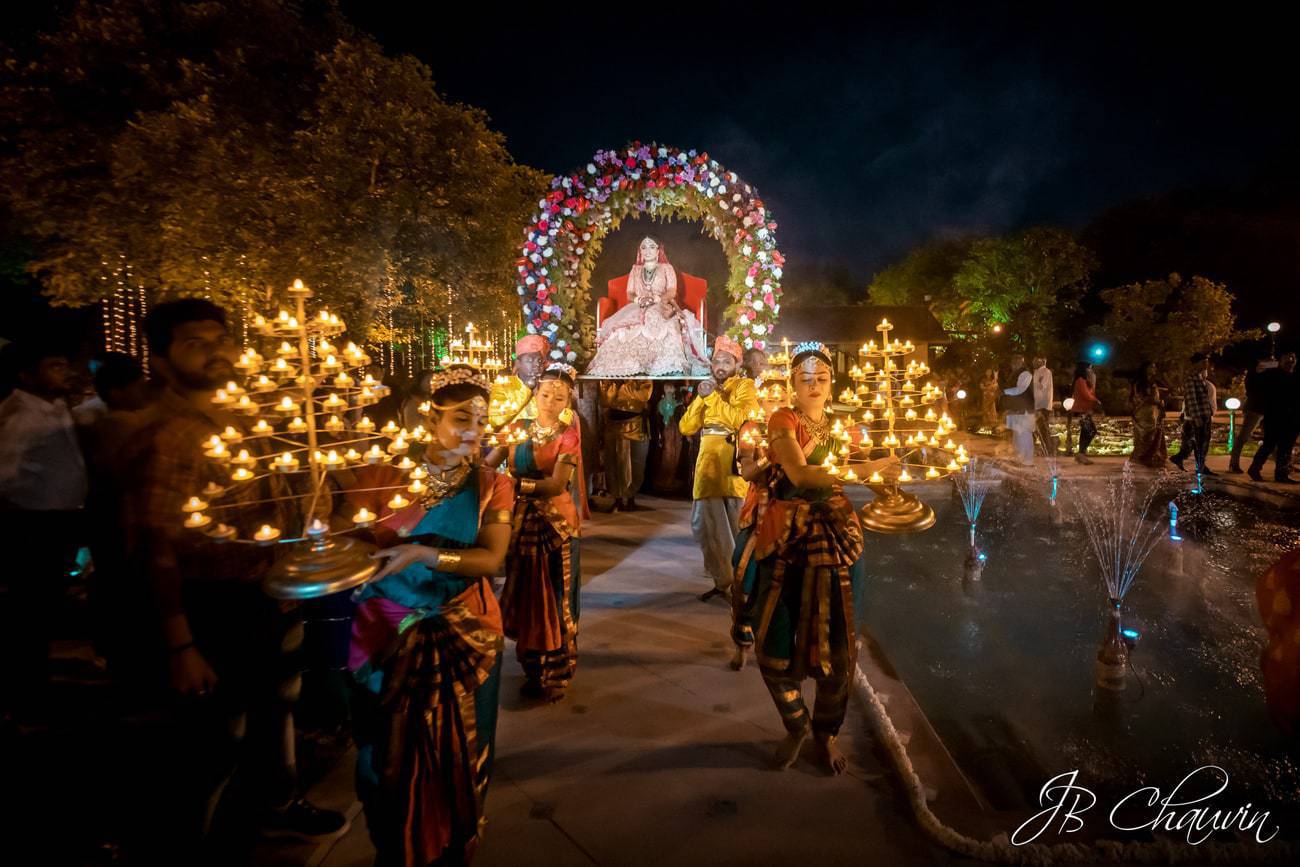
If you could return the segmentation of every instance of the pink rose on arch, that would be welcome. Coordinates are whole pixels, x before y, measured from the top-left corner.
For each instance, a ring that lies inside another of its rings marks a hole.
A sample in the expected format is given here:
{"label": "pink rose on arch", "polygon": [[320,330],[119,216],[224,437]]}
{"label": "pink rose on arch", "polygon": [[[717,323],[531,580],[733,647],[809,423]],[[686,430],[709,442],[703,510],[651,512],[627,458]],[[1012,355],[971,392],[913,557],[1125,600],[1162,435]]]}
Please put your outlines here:
{"label": "pink rose on arch", "polygon": [[763,301],[769,306],[774,305],[774,298],[773,293],[769,292],[764,294]]}

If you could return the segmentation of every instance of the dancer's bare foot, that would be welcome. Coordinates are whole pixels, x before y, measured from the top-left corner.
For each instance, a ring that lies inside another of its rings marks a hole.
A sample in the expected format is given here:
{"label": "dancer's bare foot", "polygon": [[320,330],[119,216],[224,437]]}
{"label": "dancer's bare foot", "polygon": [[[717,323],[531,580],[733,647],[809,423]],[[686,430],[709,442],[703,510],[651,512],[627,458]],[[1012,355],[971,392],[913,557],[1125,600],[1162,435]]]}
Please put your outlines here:
{"label": "dancer's bare foot", "polygon": [[838,775],[844,772],[847,766],[847,759],[835,744],[834,736],[824,737],[819,735],[815,740],[816,751],[819,764],[832,775]]}
{"label": "dancer's bare foot", "polygon": [[747,656],[747,649],[743,646],[736,646],[733,656],[730,662],[730,666],[732,670],[739,671],[745,667]]}
{"label": "dancer's bare foot", "polygon": [[776,769],[783,770],[790,768],[798,759],[802,746],[811,733],[810,728],[806,727],[797,732],[788,732],[776,749],[773,759]]}

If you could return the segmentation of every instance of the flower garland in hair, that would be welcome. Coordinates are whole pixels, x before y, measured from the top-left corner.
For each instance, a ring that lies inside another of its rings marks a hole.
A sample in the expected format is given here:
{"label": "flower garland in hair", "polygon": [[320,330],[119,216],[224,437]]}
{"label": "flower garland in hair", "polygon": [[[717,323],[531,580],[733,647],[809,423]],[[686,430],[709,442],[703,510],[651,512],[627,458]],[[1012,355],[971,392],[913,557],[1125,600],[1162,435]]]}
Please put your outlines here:
{"label": "flower garland in hair", "polygon": [[490,391],[490,387],[484,375],[475,368],[464,366],[457,366],[437,371],[432,376],[430,382],[430,393],[433,394],[442,389],[453,385],[470,384],[482,389],[486,392]]}
{"label": "flower garland in hair", "polygon": [[576,384],[577,370],[572,365],[562,362],[556,362],[547,366],[541,376],[541,380],[552,379],[557,379],[563,381],[572,388]]}

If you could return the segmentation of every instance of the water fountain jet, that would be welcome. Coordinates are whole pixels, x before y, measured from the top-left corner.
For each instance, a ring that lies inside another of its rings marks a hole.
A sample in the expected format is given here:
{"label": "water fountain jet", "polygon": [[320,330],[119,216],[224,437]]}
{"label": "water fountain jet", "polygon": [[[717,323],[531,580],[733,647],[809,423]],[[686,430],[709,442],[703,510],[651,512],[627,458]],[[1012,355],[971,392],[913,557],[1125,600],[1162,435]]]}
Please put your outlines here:
{"label": "water fountain jet", "polygon": [[964,583],[968,585],[981,579],[987,556],[978,546],[976,534],[978,518],[986,495],[993,486],[1000,484],[988,462],[980,459],[972,459],[964,469],[953,476],[955,489],[961,500],[964,512],[969,525],[969,546],[964,562]]}
{"label": "water fountain jet", "polygon": [[1147,518],[1160,487],[1160,479],[1140,490],[1129,466],[1125,464],[1120,477],[1106,480],[1096,492],[1081,485],[1076,486],[1075,503],[1089,540],[1108,598],[1108,618],[1097,655],[1096,684],[1100,689],[1119,690],[1124,688],[1128,651],[1123,634],[1123,602],[1144,562],[1160,538],[1161,522]]}

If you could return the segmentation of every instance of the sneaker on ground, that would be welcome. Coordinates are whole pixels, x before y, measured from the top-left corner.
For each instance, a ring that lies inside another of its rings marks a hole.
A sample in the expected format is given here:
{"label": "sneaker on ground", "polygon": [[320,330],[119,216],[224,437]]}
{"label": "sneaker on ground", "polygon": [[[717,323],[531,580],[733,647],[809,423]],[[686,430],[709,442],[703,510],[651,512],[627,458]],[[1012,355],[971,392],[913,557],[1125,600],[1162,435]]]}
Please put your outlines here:
{"label": "sneaker on ground", "polygon": [[340,836],[348,830],[350,824],[343,813],[316,807],[304,798],[299,798],[285,807],[268,811],[263,823],[262,831],[264,836],[288,836],[310,841],[317,841]]}

